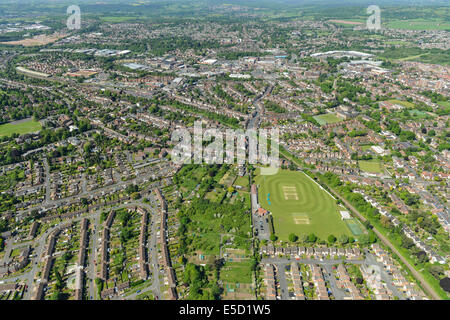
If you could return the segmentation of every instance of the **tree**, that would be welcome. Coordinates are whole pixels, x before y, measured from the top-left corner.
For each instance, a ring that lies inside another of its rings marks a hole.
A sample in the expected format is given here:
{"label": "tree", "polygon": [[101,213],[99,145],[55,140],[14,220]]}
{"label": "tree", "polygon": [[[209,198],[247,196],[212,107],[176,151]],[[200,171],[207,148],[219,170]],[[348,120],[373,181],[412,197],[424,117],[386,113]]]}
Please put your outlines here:
{"label": "tree", "polygon": [[251,269],[254,273],[256,271],[258,266],[258,262],[256,258],[253,257],[251,261]]}
{"label": "tree", "polygon": [[419,251],[416,255],[417,258],[420,263],[425,263],[429,261],[428,257],[426,253],[427,252],[420,250],[422,251]]}
{"label": "tree", "polygon": [[450,278],[448,277],[441,279],[440,284],[441,288],[445,290],[446,292],[450,292]]}
{"label": "tree", "polygon": [[55,269],[56,284],[55,286],[58,291],[62,290],[64,286],[64,285],[61,274],[60,274],[59,270]]}
{"label": "tree", "polygon": [[270,240],[273,242],[277,241],[278,237],[274,234],[272,233],[270,236]]}
{"label": "tree", "polygon": [[340,236],[339,237],[339,242],[343,245],[347,244],[349,241],[349,237],[347,235],[343,234]]}
{"label": "tree", "polygon": [[315,243],[317,240],[317,236],[313,233],[312,233],[308,235],[308,242],[313,243]]}
{"label": "tree", "polygon": [[187,258],[184,256],[180,256],[179,261],[181,264],[186,265],[187,261]]}
{"label": "tree", "polygon": [[445,271],[442,266],[436,265],[431,265],[429,268],[429,272],[438,280],[443,276]]}
{"label": "tree", "polygon": [[366,234],[362,234],[361,236],[360,234],[359,240],[360,244],[364,246],[368,245],[370,242],[369,237],[370,236]]}
{"label": "tree", "polygon": [[140,198],[141,196],[139,192],[134,192],[131,194],[131,198],[134,200],[136,200]]}
{"label": "tree", "polygon": [[366,229],[372,229],[372,225],[370,224],[369,220],[367,220],[362,224],[364,225]]}
{"label": "tree", "polygon": [[412,249],[410,248],[414,247],[414,242],[410,239],[404,235],[402,235],[401,238],[401,244],[404,248],[408,249]]}
{"label": "tree", "polygon": [[308,240],[308,235],[306,234],[301,234],[300,236],[300,240],[302,243],[306,243]]}
{"label": "tree", "polygon": [[83,147],[84,151],[86,155],[89,155],[92,148],[92,146],[91,142],[86,142]]}
{"label": "tree", "polygon": [[95,278],[95,282],[97,289],[98,296],[101,298],[101,293],[103,289],[103,284],[104,286],[103,280],[99,278]]}
{"label": "tree", "polygon": [[380,219],[380,223],[386,228],[390,228],[392,225],[392,224],[389,218],[383,215],[382,215]]}
{"label": "tree", "polygon": [[289,234],[289,238],[288,236],[290,242],[296,242],[298,240],[298,236],[293,233]]}
{"label": "tree", "polygon": [[335,243],[337,239],[336,238],[335,236],[331,234],[331,235],[328,236],[328,240],[327,238],[329,244],[331,244]]}
{"label": "tree", "polygon": [[73,257],[72,253],[68,251],[66,251],[63,255],[63,259],[67,262]]}
{"label": "tree", "polygon": [[369,243],[375,243],[377,241],[377,237],[375,233],[371,230],[369,232]]}

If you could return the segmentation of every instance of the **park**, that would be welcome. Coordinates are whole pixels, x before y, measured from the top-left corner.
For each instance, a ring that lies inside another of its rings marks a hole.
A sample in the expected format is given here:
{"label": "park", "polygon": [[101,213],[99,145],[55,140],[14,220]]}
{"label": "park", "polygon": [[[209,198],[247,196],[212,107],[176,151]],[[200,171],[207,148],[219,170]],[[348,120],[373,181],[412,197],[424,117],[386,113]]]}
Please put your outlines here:
{"label": "park", "polygon": [[321,239],[325,240],[331,234],[337,237],[344,234],[350,236],[355,236],[351,231],[346,222],[340,217],[340,211],[345,210],[342,206],[338,205],[335,199],[303,172],[285,170],[281,170],[275,175],[267,176],[258,174],[259,168],[255,180],[258,187],[258,197],[261,207],[271,212],[273,219],[275,234],[279,239],[284,241],[288,240],[289,234],[293,233],[299,236],[303,233],[307,235],[313,233]]}
{"label": "park", "polygon": [[34,120],[30,119],[26,119],[0,125],[0,137],[3,136],[9,136],[13,134],[18,134],[20,135],[28,133],[40,131],[42,127],[40,123]]}

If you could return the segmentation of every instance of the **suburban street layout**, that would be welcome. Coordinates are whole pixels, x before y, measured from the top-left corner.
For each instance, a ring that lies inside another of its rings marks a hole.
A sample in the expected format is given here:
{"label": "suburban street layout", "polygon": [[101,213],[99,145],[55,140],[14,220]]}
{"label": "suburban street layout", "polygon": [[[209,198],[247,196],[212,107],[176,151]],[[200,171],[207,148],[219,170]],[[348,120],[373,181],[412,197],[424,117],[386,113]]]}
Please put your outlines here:
{"label": "suburban street layout", "polygon": [[450,30],[448,1],[440,0],[418,4],[408,0],[354,1],[240,0],[97,1],[3,0],[0,4],[0,300],[83,301],[116,300],[221,300],[274,301],[278,306],[289,300],[304,306],[311,300],[448,300],[450,296]]}

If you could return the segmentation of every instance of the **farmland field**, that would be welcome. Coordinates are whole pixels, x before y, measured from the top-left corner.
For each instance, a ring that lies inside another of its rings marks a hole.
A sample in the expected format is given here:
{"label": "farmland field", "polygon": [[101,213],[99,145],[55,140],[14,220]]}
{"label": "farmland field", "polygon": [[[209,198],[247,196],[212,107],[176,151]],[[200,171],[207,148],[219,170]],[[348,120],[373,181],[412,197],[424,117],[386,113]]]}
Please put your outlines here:
{"label": "farmland field", "polygon": [[302,172],[284,170],[280,170],[276,175],[266,176],[258,175],[255,182],[258,186],[258,197],[260,205],[264,208],[270,211],[273,217],[275,233],[281,240],[287,240],[290,233],[294,233],[297,235],[313,233],[321,239],[326,239],[331,233],[337,237],[343,234],[352,235],[345,222],[341,219],[339,211],[343,210],[329,194]]}
{"label": "farmland field", "polygon": [[15,121],[17,122],[8,123],[0,125],[0,136],[9,136],[15,133],[20,134],[24,134],[34,132],[41,130],[42,126],[41,125],[38,121],[33,121],[35,120],[27,119],[29,120]]}

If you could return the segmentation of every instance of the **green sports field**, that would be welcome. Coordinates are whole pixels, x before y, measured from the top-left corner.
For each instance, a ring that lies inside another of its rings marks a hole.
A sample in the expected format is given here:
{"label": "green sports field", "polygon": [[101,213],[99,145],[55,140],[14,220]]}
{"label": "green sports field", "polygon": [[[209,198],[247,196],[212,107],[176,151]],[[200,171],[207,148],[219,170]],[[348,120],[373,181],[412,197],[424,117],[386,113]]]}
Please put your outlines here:
{"label": "green sports field", "polygon": [[42,126],[41,125],[38,121],[36,121],[29,119],[31,120],[19,121],[15,122],[17,123],[7,123],[0,125],[0,136],[9,136],[15,133],[20,134],[24,134],[34,132],[41,130]]}
{"label": "green sports field", "polygon": [[398,104],[403,106],[407,108],[413,108],[416,106],[412,103],[407,101],[404,101],[396,99],[390,99],[392,100],[387,100],[387,101],[392,103],[394,104]]}
{"label": "green sports field", "polygon": [[337,114],[331,113],[326,113],[328,114],[324,114],[312,117],[321,125],[324,125],[333,123],[340,122],[343,120],[335,115]]}
{"label": "green sports field", "polygon": [[337,205],[335,200],[325,191],[305,174],[301,172],[285,170],[280,170],[276,175],[266,176],[259,175],[259,171],[255,181],[258,186],[258,197],[260,205],[271,212],[274,220],[274,224],[275,234],[282,240],[288,240],[289,233],[294,233],[297,235],[313,233],[320,238],[325,240],[331,233],[337,237],[343,234],[352,235],[352,234],[346,223],[342,220],[339,212],[345,209]]}
{"label": "green sports field", "polygon": [[360,169],[360,170],[371,173],[382,173],[383,171],[383,167],[380,161],[378,160],[369,160],[367,161],[363,160],[358,161],[358,162]]}

